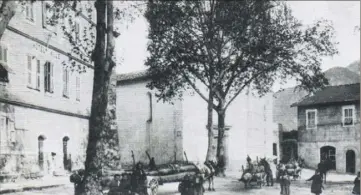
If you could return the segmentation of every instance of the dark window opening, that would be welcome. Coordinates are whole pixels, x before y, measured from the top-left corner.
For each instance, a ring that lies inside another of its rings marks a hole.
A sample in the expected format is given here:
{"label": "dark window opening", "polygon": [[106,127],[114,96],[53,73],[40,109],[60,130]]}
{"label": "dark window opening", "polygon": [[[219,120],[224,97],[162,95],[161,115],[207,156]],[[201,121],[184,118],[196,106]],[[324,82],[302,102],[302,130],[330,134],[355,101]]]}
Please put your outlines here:
{"label": "dark window opening", "polygon": [[277,156],[277,144],[275,143],[273,143],[273,155],[276,156]]}
{"label": "dark window opening", "polygon": [[70,171],[71,171],[71,163],[70,154],[68,152],[68,145],[69,137],[65,136],[63,139],[63,161],[64,169]]}
{"label": "dark window opening", "polygon": [[0,64],[0,82],[9,82],[8,73],[8,71],[3,67],[4,66]]}
{"label": "dark window opening", "polygon": [[356,156],[354,151],[352,150],[348,150],[346,153],[346,171],[347,173],[351,173],[354,174],[356,170],[355,171],[356,167],[356,159],[355,155]]}
{"label": "dark window opening", "polygon": [[147,122],[151,122],[152,120],[152,113],[153,115],[152,110],[152,94],[149,92],[147,93],[148,97],[148,102],[149,100],[148,104],[149,103],[148,107],[149,105],[148,110],[148,118]]}
{"label": "dark window opening", "polygon": [[38,139],[38,163],[41,170],[44,170],[44,143],[45,137],[43,136],[39,136]]}

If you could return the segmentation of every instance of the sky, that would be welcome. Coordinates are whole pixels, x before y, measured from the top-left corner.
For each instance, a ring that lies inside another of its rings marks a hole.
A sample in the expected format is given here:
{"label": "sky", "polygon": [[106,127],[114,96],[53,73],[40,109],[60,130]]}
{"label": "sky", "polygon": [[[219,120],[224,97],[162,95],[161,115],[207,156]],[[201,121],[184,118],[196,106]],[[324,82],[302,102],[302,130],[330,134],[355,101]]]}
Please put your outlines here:
{"label": "sky", "polygon": [[[355,30],[355,26],[360,26],[360,1],[290,1],[289,3],[293,11],[294,16],[305,24],[311,24],[315,21],[322,18],[332,21],[333,23],[336,34],[336,39],[339,43],[338,47],[339,53],[338,55],[324,59],[321,68],[324,70],[337,66],[346,66],[355,61],[360,59],[360,32]],[[127,29],[122,29],[122,35],[117,39],[116,44],[117,58],[122,60],[122,64],[117,66],[116,73],[127,73],[146,69],[145,68],[144,63],[148,55],[146,47],[147,45],[147,33],[148,25],[146,20],[141,16],[131,23]],[[282,87],[289,87],[294,85],[295,83],[291,81]],[[280,87],[276,85],[275,90],[279,89]]]}

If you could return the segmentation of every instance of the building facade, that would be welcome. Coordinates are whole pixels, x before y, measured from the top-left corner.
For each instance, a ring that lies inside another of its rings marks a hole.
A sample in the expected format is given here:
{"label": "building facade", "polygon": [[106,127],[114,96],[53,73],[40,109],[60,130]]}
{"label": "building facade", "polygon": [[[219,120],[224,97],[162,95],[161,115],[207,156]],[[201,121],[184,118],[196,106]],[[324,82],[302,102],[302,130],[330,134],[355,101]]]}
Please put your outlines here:
{"label": "building facade", "polygon": [[293,105],[298,107],[298,152],[299,156],[303,158],[308,166],[316,168],[318,163],[323,159],[328,157],[333,163],[333,169],[340,172],[356,173],[360,166],[360,84],[354,84],[326,87],[324,90],[317,92],[313,95],[308,97]]}
{"label": "building facade", "polygon": [[[208,139],[206,126],[207,122],[207,103],[202,99],[196,95],[184,94],[182,101],[174,100],[174,105],[160,101],[156,103],[157,99],[153,96],[155,92],[147,88],[146,85],[149,80],[146,71],[141,72],[119,75],[117,91],[117,113],[121,147],[123,151],[121,156],[127,162],[131,162],[131,149],[138,152],[134,154],[140,159],[147,160],[145,150],[153,150],[153,154],[163,162],[168,162],[174,159],[185,159],[183,154],[186,153],[188,160],[201,162],[205,160],[208,143]],[[254,159],[263,157],[274,158],[278,158],[278,133],[277,128],[272,121],[272,95],[268,95],[263,98],[257,98],[250,95],[242,94],[232,104],[227,111],[226,118],[226,125],[229,126],[228,137],[229,169],[240,170],[242,165],[246,165],[246,159],[247,155]],[[213,121],[216,128],[217,115],[214,113]],[[148,122],[152,118],[152,123]]]}
{"label": "building facade", "polygon": [[121,161],[123,166],[133,165],[132,152],[133,151],[135,162],[139,161],[148,164],[149,160],[146,151],[152,157],[154,157],[156,163],[160,164],[183,160],[182,129],[182,105],[180,101],[175,101],[173,105],[168,103],[158,102],[153,91],[149,90],[146,85],[149,80],[144,72],[118,76],[117,87],[117,120]]}
{"label": "building facade", "polygon": [[[52,27],[47,24],[46,14],[52,6],[48,1],[37,1],[33,3],[27,2],[24,8],[19,5],[16,14],[11,20],[0,42],[0,123],[1,143],[0,156],[2,163],[1,171],[8,172],[39,171],[45,174],[51,174],[55,171],[68,170],[83,166],[85,140],[87,135],[93,80],[93,66],[70,54],[71,48],[68,41],[59,27]],[[68,64],[70,56],[78,65],[83,66],[86,72],[82,73],[68,69],[63,63]],[[84,15],[79,15],[73,25],[77,25],[79,31],[83,25],[91,25]]]}

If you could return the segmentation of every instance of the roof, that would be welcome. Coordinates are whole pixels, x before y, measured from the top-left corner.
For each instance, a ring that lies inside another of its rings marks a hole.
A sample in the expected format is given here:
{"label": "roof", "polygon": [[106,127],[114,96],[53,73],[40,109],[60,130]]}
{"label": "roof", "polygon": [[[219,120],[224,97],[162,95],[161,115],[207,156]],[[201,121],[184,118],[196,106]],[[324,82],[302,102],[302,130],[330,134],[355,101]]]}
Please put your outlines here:
{"label": "roof", "polygon": [[117,80],[118,82],[133,81],[146,79],[150,76],[147,70],[141,70],[143,71],[139,71],[123,74],[118,74],[117,76]]}
{"label": "roof", "polygon": [[360,99],[360,83],[354,83],[356,84],[352,84],[333,86],[329,86],[323,89],[324,90],[317,91],[314,95],[310,96],[307,96],[300,101],[291,105],[291,107],[298,106],[304,106],[315,105],[324,104],[337,103],[348,102],[359,101]]}

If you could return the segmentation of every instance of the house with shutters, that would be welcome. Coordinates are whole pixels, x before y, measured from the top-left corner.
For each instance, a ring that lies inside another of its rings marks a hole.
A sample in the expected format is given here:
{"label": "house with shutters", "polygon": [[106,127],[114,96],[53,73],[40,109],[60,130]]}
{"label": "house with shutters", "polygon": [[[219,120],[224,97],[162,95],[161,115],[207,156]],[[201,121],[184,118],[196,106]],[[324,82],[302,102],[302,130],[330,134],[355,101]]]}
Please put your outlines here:
{"label": "house with shutters", "polygon": [[338,172],[356,173],[359,169],[360,165],[360,83],[334,86],[329,86],[304,98],[296,103],[292,104],[293,107],[297,107],[298,131],[298,156],[304,159],[306,164],[311,167],[316,168],[318,163],[324,158],[328,158],[332,160],[332,168]]}
{"label": "house with shutters", "polygon": [[[16,13],[5,31],[0,43],[0,157],[1,163],[0,172],[22,172],[26,169],[37,170],[45,174],[52,174],[54,170],[68,170],[82,166],[84,155],[84,145],[82,140],[86,140],[91,101],[93,77],[93,64],[86,63],[74,54],[70,55],[71,49],[67,38],[59,28],[48,25],[47,20],[48,14],[53,6],[51,5],[52,1],[36,1],[32,3],[28,0],[23,7],[19,5]],[[71,25],[76,25],[75,36],[82,36],[82,27],[90,25],[91,20],[81,13]],[[77,64],[83,66],[87,72],[83,73],[73,72],[63,65],[63,61],[67,64],[70,56]],[[77,6],[93,6],[93,4],[84,1]],[[74,10],[70,14],[75,14]]]}

